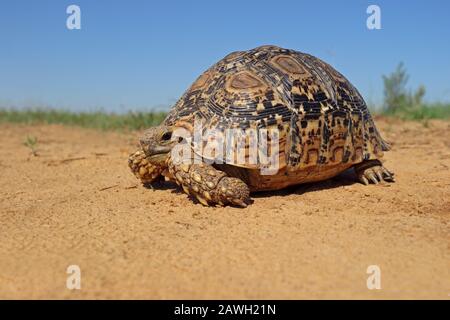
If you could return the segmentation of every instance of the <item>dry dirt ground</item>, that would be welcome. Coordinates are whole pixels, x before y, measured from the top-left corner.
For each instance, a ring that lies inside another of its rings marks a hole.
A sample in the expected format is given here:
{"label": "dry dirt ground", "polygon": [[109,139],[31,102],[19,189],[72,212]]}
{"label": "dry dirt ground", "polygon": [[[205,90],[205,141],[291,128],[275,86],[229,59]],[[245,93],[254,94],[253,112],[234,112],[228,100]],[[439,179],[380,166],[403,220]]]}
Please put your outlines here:
{"label": "dry dirt ground", "polygon": [[[396,172],[397,183],[365,187],[355,182],[351,172],[325,182],[299,186],[283,191],[255,195],[253,204],[247,208],[206,208],[192,201],[184,194],[169,187],[153,191],[142,187],[128,170],[127,155],[134,150],[139,132],[124,134],[53,125],[49,126],[0,125],[0,298],[87,298],[214,299],[403,298],[427,298],[450,299],[450,122],[432,121],[427,124],[377,119],[378,126],[387,140],[393,142],[393,150],[385,155],[386,166]],[[78,265],[81,270],[81,290],[66,289],[67,269],[69,265]],[[381,271],[381,290],[367,290],[368,265],[378,265]],[[27,136],[37,136],[37,156],[33,156],[23,143]]]}

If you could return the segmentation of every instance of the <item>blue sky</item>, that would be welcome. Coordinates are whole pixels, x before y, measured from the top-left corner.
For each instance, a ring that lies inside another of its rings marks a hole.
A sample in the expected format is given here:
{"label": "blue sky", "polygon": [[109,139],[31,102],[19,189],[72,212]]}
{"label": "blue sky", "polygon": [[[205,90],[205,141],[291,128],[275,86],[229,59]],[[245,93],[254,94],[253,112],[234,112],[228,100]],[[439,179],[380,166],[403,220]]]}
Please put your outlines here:
{"label": "blue sky", "polygon": [[[0,106],[31,107],[46,106],[76,110],[102,109],[112,111],[125,111],[129,109],[147,110],[170,106],[204,70],[230,52],[252,48],[264,44],[273,44],[310,53],[327,61],[346,76],[361,92],[367,101],[378,103],[382,100],[382,74],[389,74],[400,61],[404,62],[410,74],[410,85],[413,89],[422,83],[427,87],[427,101],[450,101],[450,2],[446,0],[408,1],[365,1],[361,0],[331,1],[318,0],[226,1],[166,1],[42,0],[38,1],[2,0],[0,4]],[[366,29],[367,6],[375,3],[381,7],[382,30],[370,30]],[[71,3],[81,7],[81,30],[67,30],[66,25],[66,9]]]}

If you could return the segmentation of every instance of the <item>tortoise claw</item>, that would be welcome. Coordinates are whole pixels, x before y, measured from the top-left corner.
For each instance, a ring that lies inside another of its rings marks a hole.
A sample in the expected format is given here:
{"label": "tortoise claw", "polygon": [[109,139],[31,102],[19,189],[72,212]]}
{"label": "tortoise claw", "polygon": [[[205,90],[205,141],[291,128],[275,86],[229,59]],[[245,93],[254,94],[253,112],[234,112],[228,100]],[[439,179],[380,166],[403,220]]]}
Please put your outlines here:
{"label": "tortoise claw", "polygon": [[196,196],[196,198],[202,205],[207,206],[209,205],[207,201],[203,198],[199,196]]}
{"label": "tortoise claw", "polygon": [[371,161],[366,161],[362,163],[355,166],[355,170],[359,180],[364,184],[367,185],[371,183],[376,184],[384,182],[394,182],[393,173],[386,168],[382,166],[381,162],[377,160],[369,160]]}
{"label": "tortoise claw", "polygon": [[369,172],[368,175],[369,178],[372,183],[377,184],[378,184],[379,181],[377,179],[373,172]]}
{"label": "tortoise claw", "polygon": [[234,199],[230,201],[233,202],[231,203],[240,207],[245,208],[248,206],[245,202],[239,199]]}
{"label": "tortoise claw", "polygon": [[381,167],[382,174],[385,181],[393,182],[395,181],[394,178],[394,173],[383,167]]}
{"label": "tortoise claw", "polygon": [[384,180],[382,176],[382,173],[379,171],[375,171],[376,176],[378,180],[378,181],[383,182]]}
{"label": "tortoise claw", "polygon": [[367,178],[363,175],[359,177],[359,179],[363,184],[368,185],[369,185],[369,182]]}

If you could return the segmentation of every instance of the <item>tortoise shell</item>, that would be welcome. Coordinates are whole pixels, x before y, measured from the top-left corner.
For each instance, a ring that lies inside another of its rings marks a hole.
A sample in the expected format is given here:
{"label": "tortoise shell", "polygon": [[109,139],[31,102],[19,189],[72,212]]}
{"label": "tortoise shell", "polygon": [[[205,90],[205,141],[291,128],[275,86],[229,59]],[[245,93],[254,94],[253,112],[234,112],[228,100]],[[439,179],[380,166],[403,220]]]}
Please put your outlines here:
{"label": "tortoise shell", "polygon": [[[366,160],[382,158],[383,152],[389,149],[389,145],[380,137],[364,100],[356,88],[341,74],[328,64],[317,58],[308,54],[275,46],[262,46],[250,50],[231,53],[205,71],[182,96],[168,115],[163,124],[184,127],[191,131],[195,119],[201,119],[203,130],[213,129],[221,131],[228,129],[238,128],[243,130],[276,128],[279,132],[279,163],[282,174],[315,167],[316,181],[325,178],[319,172],[331,171],[342,171],[352,165]],[[237,164],[249,169],[256,169],[261,165]],[[241,147],[248,148],[248,143]]]}

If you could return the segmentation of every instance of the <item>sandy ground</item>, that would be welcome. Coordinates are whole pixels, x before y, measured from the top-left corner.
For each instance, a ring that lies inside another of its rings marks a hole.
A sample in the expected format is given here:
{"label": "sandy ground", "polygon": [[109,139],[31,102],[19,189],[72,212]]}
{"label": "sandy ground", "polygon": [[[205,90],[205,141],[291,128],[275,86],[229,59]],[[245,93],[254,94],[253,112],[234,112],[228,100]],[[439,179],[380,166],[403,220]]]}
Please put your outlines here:
{"label": "sandy ground", "polygon": [[[133,149],[139,133],[123,134],[59,126],[0,125],[0,298],[58,298],[242,299],[375,298],[427,298],[450,299],[450,122],[432,121],[427,124],[378,119],[377,124],[386,138],[393,143],[393,151],[387,154],[385,165],[396,172],[397,183],[366,187],[355,182],[352,174],[348,173],[328,181],[295,187],[281,192],[258,194],[249,208],[206,208],[171,187],[153,191],[140,186],[127,167],[127,156]],[[81,290],[66,289],[67,270],[68,265],[78,265],[81,270]],[[368,265],[379,265],[381,272],[381,290],[368,290],[366,283]],[[28,134],[38,137],[38,156],[33,156],[23,143]]]}

